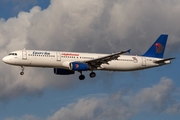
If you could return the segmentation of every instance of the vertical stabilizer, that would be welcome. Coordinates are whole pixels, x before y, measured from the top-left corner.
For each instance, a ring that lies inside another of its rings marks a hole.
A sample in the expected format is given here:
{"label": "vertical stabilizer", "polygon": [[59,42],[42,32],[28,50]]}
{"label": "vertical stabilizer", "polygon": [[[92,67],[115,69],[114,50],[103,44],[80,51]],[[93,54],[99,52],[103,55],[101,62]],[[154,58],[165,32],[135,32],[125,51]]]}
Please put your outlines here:
{"label": "vertical stabilizer", "polygon": [[162,58],[163,58],[164,53],[166,45],[167,39],[168,39],[168,35],[167,34],[163,34],[159,36],[159,37],[149,49],[143,56],[151,57]]}

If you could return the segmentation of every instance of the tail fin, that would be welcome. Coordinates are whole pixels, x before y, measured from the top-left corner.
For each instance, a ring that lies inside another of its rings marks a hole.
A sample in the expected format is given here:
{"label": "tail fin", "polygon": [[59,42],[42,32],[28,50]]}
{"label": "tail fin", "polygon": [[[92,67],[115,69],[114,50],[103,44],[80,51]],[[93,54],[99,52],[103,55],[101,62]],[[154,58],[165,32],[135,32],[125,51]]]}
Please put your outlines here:
{"label": "tail fin", "polygon": [[163,34],[159,36],[159,37],[149,49],[143,56],[151,57],[162,58],[163,58],[164,53],[165,49],[168,36],[169,35]]}

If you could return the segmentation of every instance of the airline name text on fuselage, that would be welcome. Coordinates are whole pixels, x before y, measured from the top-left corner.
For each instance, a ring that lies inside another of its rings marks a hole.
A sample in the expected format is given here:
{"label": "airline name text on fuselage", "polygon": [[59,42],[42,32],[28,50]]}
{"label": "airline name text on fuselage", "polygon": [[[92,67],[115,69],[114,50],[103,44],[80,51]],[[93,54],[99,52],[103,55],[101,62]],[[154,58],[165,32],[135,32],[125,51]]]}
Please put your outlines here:
{"label": "airline name text on fuselage", "polygon": [[67,56],[79,56],[79,54],[73,53],[62,53],[62,55]]}
{"label": "airline name text on fuselage", "polygon": [[39,52],[33,51],[33,54],[46,55],[50,55],[50,53],[48,52]]}

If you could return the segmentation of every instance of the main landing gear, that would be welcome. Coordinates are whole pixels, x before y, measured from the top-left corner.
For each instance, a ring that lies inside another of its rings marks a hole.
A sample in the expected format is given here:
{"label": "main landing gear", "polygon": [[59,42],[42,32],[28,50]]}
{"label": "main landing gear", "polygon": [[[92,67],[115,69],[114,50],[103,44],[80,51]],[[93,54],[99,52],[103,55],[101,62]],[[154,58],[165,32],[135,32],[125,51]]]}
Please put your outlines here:
{"label": "main landing gear", "polygon": [[[92,79],[93,78],[96,76],[96,73],[92,71],[89,75]],[[85,78],[85,77],[82,73],[82,71],[80,71],[81,75],[79,77],[80,80],[84,80]]]}
{"label": "main landing gear", "polygon": [[94,78],[96,75],[96,73],[94,72],[92,72],[88,75],[92,78]]}
{"label": "main landing gear", "polygon": [[85,78],[85,76],[81,74],[79,77],[80,80],[84,80]]}
{"label": "main landing gear", "polygon": [[80,71],[81,76],[80,74],[79,79],[80,80],[84,80],[85,78],[85,77],[82,73],[82,71]]}
{"label": "main landing gear", "polygon": [[24,75],[24,66],[21,66],[21,70],[22,70],[20,73],[20,75]]}

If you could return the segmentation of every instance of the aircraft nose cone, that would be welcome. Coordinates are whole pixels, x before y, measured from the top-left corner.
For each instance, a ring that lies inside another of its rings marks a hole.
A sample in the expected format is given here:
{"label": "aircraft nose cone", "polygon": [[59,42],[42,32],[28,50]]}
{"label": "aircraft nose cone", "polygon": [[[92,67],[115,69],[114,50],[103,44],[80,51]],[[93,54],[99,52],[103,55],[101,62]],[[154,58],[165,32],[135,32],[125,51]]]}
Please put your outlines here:
{"label": "aircraft nose cone", "polygon": [[8,58],[6,57],[5,57],[1,60],[5,63],[9,62],[8,61]]}

